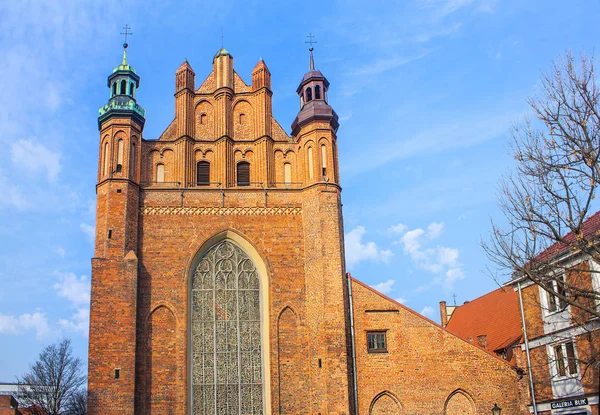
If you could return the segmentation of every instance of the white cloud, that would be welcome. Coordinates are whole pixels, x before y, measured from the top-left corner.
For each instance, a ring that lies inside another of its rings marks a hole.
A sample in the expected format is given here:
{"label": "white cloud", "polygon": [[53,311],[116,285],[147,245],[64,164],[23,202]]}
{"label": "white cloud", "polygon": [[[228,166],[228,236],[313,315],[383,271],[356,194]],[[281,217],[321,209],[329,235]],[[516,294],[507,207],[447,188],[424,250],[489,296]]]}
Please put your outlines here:
{"label": "white cloud", "polygon": [[86,337],[89,335],[89,316],[90,318],[89,308],[78,308],[74,314],[72,315],[71,319],[59,319],[58,324],[62,329],[79,333]]}
{"label": "white cloud", "polygon": [[16,186],[10,183],[10,181],[4,176],[2,171],[0,169],[0,195],[2,195],[0,198],[0,207],[4,206],[13,207],[19,210],[24,210],[30,207],[31,203],[23,195],[20,189]]}
{"label": "white cloud", "polygon": [[388,231],[389,233],[400,234],[404,233],[407,229],[407,227],[405,224],[399,223],[400,224],[390,226],[388,229]]}
{"label": "white cloud", "polygon": [[390,70],[395,69],[409,63],[420,59],[428,55],[429,51],[425,51],[409,56],[397,56],[389,58],[382,58],[351,70],[346,74],[353,77],[367,77],[377,75]]}
{"label": "white cloud", "polygon": [[54,284],[54,288],[59,296],[65,298],[74,305],[77,306],[85,305],[89,304],[90,296],[90,281],[88,277],[84,275],[78,278],[75,274],[70,272],[65,274],[58,273],[59,282]]}
{"label": "white cloud", "polygon": [[[435,282],[447,289],[451,289],[455,282],[464,278],[464,274],[462,270],[463,265],[459,261],[459,249],[437,245],[431,247],[425,246],[437,239],[442,235],[444,228],[444,224],[440,222],[432,222],[427,226],[427,230],[420,228],[406,231],[398,242],[403,245],[404,253],[408,255],[413,263],[418,267],[438,275]],[[426,284],[422,286],[424,291],[429,285]]]}
{"label": "white cloud", "polygon": [[383,294],[389,294],[392,290],[392,288],[395,282],[395,281],[391,279],[381,283],[371,286],[375,289]]}
{"label": "white cloud", "polygon": [[404,297],[399,297],[394,299],[395,301],[401,304],[406,304],[406,300],[407,301]]}
{"label": "white cloud", "polygon": [[66,254],[66,250],[62,247],[60,246],[56,248],[56,252],[59,256],[64,258]]}
{"label": "white cloud", "polygon": [[11,145],[11,159],[13,163],[17,168],[21,168],[31,174],[45,173],[50,182],[55,181],[61,169],[60,158],[60,154],[52,151],[48,149],[41,144],[38,144],[30,140],[21,139]]}
{"label": "white cloud", "polygon": [[95,238],[95,226],[90,225],[85,223],[81,223],[80,225],[80,229],[85,233],[89,240],[89,241],[93,243]]}
{"label": "white cloud", "polygon": [[428,305],[421,310],[420,314],[422,314],[422,315],[430,318],[433,317],[434,313],[434,309]]}
{"label": "white cloud", "polygon": [[26,331],[35,330],[36,334],[36,339],[42,339],[48,337],[50,330],[47,319],[44,313],[38,312],[34,312],[33,314],[27,313],[17,316],[6,315],[0,314],[0,333],[5,334],[20,334]]}
{"label": "white cloud", "polygon": [[360,261],[370,260],[387,263],[393,254],[389,249],[381,249],[373,242],[362,243],[362,237],[366,232],[365,228],[361,226],[358,226],[345,235],[345,244],[346,262],[349,269]]}

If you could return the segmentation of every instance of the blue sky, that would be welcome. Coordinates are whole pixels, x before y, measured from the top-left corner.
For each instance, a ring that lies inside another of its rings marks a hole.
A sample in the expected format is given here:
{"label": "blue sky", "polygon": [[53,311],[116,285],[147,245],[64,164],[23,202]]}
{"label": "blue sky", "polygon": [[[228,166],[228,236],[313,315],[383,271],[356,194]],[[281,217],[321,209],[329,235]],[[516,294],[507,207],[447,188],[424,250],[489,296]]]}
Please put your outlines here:
{"label": "blue sky", "polygon": [[299,106],[295,90],[309,63],[305,37],[310,31],[316,35],[315,64],[330,80],[330,103],[340,116],[339,147],[348,266],[353,275],[421,313],[439,321],[437,303],[456,294],[458,304],[481,295],[497,286],[484,272],[489,263],[479,245],[490,229],[489,218],[503,222],[496,205],[497,182],[512,167],[507,141],[510,126],[529,114],[525,99],[536,91],[540,75],[564,51],[592,51],[600,34],[597,21],[600,5],[593,1],[550,1],[454,0],[291,2],[241,1],[101,1],[62,0],[53,2],[0,0],[0,144],[4,152],[0,165],[0,379],[8,382],[22,374],[44,346],[64,336],[72,337],[75,353],[86,361],[90,265],[94,220],[98,141],[97,109],[107,101],[106,77],[121,60],[123,39],[118,34],[126,22],[133,28],[128,59],[142,78],[137,101],[147,109],[146,138],[157,138],[174,116],[174,71],[187,57],[200,81],[211,71],[211,60],[224,35],[224,46],[234,55],[236,72],[249,84],[251,70],[261,56],[272,71],[274,116],[288,132]]}

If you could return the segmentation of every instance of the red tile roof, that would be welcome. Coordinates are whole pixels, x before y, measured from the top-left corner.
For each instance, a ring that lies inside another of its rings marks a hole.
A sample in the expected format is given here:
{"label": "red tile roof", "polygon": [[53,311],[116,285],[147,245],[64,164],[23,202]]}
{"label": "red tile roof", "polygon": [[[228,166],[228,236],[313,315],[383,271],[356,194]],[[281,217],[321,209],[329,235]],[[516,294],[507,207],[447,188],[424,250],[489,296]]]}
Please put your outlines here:
{"label": "red tile roof", "polygon": [[522,330],[517,292],[509,287],[502,287],[496,290],[456,308],[447,324],[446,329],[464,339],[478,345],[477,337],[481,335],[487,335],[487,350],[494,351],[500,350],[515,343],[522,338]]}
{"label": "red tile roof", "polygon": [[[576,234],[572,230],[563,237],[564,242],[557,242],[553,244],[545,250],[536,256],[535,260],[549,260],[556,256],[564,253],[573,248],[577,249],[577,241]],[[600,236],[600,210],[591,216],[582,223],[582,233],[586,239],[594,239]]]}

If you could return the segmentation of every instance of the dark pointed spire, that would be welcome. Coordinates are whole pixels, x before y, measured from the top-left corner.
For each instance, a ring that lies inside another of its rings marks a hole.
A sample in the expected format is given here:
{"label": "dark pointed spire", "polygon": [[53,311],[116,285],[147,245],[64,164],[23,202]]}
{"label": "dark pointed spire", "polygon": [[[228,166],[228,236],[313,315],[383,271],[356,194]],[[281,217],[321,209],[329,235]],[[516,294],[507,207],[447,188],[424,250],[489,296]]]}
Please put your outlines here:
{"label": "dark pointed spire", "polygon": [[313,40],[314,36],[312,33],[308,33],[310,34],[306,37],[310,40],[304,42],[310,45],[309,49],[310,55],[310,71],[315,71],[313,54],[314,47],[313,49],[313,44],[316,44],[317,42]]}

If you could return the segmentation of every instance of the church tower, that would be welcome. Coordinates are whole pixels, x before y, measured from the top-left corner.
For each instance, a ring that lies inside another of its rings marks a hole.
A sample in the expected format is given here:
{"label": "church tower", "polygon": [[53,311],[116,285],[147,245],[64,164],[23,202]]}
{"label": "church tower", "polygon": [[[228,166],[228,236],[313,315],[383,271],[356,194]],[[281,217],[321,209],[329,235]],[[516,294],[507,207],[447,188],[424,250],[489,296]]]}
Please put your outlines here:
{"label": "church tower", "polygon": [[127,61],[127,46],[125,42],[122,61],[107,78],[111,99],[99,111],[98,125],[100,133],[100,143],[98,169],[95,252],[92,261],[92,286],[90,320],[89,359],[89,395],[90,413],[134,413],[136,338],[137,323],[138,269],[137,254],[139,246],[138,233],[140,182],[141,139],[145,120],[145,110],[136,102],[135,95],[141,79]]}
{"label": "church tower", "polygon": [[134,97],[140,81],[124,54],[123,63],[109,76],[110,100],[99,112],[100,152],[97,192],[96,248],[93,262],[89,370],[89,414],[166,415],[235,414],[349,414],[354,412],[347,280],[345,276],[342,217],[337,150],[338,117],[328,102],[329,81],[315,67],[311,47],[309,68],[297,90],[301,104],[289,135],[272,116],[271,72],[261,58],[251,73],[251,84],[246,84],[234,68],[234,56],[222,47],[207,66],[208,74],[197,88],[194,70],[186,60],[175,72],[175,117],[157,140],[142,139],[145,113]]}

